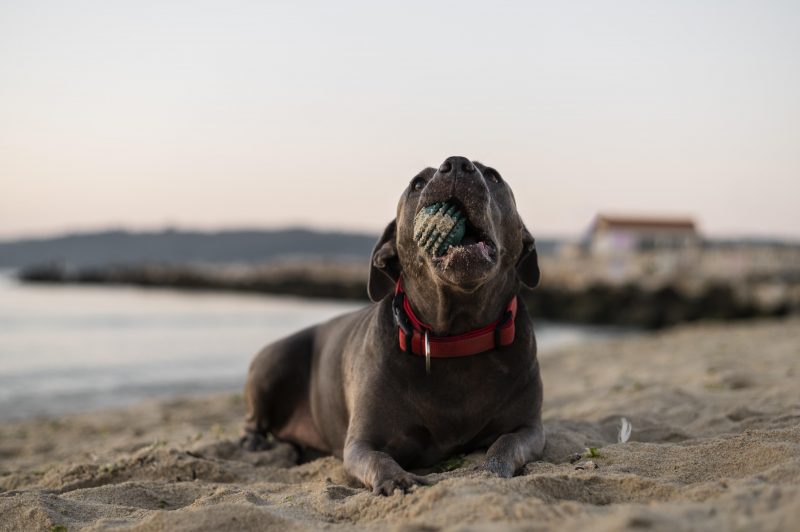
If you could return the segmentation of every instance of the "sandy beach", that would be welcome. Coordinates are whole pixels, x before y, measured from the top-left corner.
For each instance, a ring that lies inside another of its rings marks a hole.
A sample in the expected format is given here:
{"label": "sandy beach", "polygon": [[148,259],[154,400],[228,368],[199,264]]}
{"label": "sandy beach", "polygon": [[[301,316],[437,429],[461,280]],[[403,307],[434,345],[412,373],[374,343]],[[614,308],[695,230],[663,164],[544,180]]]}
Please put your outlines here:
{"label": "sandy beach", "polygon": [[[346,478],[340,460],[326,456],[298,465],[294,448],[279,442],[268,452],[246,453],[236,446],[244,408],[240,395],[211,396],[142,404],[128,409],[7,423],[0,426],[0,530],[244,530],[384,529],[407,530],[643,530],[800,530],[800,318],[785,320],[687,325],[654,334],[593,342],[540,354],[545,391],[544,415],[548,441],[543,461],[528,464],[515,479],[495,479],[479,469],[481,453],[451,459],[428,473],[435,485],[379,498]],[[617,443],[621,417],[629,419],[633,427],[629,442]]]}

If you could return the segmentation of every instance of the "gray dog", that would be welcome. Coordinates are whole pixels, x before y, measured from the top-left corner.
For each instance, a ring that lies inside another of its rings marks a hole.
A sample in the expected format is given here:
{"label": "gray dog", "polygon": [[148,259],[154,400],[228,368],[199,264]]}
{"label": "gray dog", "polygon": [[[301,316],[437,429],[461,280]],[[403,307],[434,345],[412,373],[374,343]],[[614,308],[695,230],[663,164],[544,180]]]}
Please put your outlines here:
{"label": "gray dog", "polygon": [[[495,169],[462,157],[450,157],[437,169],[427,168],[414,177],[400,198],[396,218],[386,228],[372,254],[368,293],[375,304],[301,331],[267,346],[253,359],[244,393],[248,409],[243,446],[254,451],[266,447],[266,435],[343,458],[345,470],[380,495],[426,483],[426,479],[403,469],[428,467],[452,455],[488,447],[484,468],[500,476],[509,478],[523,465],[541,457],[545,441],[541,420],[542,387],[532,323],[523,302],[516,297],[523,284],[532,287],[538,283],[539,271],[534,241],[518,215],[512,191]],[[452,218],[436,213],[437,221],[463,220],[454,244],[435,247],[421,245],[423,228],[441,244],[447,227],[439,234],[416,223],[423,208],[431,212],[445,204]]]}

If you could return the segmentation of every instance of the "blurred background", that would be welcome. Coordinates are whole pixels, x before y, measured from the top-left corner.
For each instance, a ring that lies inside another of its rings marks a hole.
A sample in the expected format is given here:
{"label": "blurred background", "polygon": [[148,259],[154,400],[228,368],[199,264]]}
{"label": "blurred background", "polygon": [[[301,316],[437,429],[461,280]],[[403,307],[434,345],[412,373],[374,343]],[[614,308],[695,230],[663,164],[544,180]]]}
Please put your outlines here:
{"label": "blurred background", "polygon": [[0,3],[0,420],[108,407],[149,398],[241,389],[250,358],[263,344],[306,325],[366,304],[365,284],[370,247],[394,213],[399,194],[418,171],[457,153],[495,167],[513,187],[521,214],[537,240],[543,275],[541,286],[525,296],[534,314],[541,350],[607,335],[638,334],[688,321],[748,319],[798,313],[800,297],[800,5],[793,2],[510,2],[504,3],[414,2],[392,5],[370,2],[28,2]]}

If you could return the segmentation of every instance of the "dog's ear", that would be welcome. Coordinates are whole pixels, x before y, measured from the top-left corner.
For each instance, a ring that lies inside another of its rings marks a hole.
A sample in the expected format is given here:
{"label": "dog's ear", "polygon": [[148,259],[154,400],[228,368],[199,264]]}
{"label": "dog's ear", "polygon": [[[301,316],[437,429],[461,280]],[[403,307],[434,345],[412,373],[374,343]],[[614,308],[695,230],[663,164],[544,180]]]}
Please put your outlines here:
{"label": "dog's ear", "polygon": [[400,274],[400,267],[396,244],[396,221],[392,220],[386,227],[382,235],[376,244],[372,252],[368,283],[368,294],[371,300],[375,302],[382,300],[386,295],[393,292]]}
{"label": "dog's ear", "polygon": [[522,241],[523,245],[522,252],[516,266],[519,277],[524,284],[531,288],[535,287],[539,282],[540,274],[537,251],[536,251],[534,238],[523,224],[522,231]]}

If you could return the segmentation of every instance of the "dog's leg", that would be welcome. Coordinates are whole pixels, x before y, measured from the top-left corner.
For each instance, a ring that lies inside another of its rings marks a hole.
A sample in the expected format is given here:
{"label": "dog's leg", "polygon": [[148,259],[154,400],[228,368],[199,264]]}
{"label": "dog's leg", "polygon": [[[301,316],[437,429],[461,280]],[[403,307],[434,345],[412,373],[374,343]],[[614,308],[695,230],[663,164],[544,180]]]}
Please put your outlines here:
{"label": "dog's leg", "polygon": [[246,450],[252,452],[270,449],[270,445],[267,436],[269,424],[268,423],[262,409],[258,406],[260,402],[258,398],[254,398],[250,387],[245,388],[245,402],[247,407],[247,411],[243,433],[239,441],[239,445]]}
{"label": "dog's leg", "polygon": [[343,456],[345,470],[352,476],[356,478],[372,489],[373,494],[389,496],[397,489],[405,492],[416,485],[425,485],[430,483],[425,478],[405,471],[389,454],[377,450],[370,443],[363,441],[350,441],[345,445]]}
{"label": "dog's leg", "polygon": [[541,458],[545,443],[545,438],[542,425],[540,423],[532,427],[524,427],[512,433],[502,435],[491,445],[487,452],[484,468],[498,476],[507,478],[512,477],[515,472],[527,463]]}
{"label": "dog's leg", "polygon": [[264,356],[262,352],[254,361],[251,367],[245,389],[244,399],[247,410],[243,434],[239,441],[240,446],[250,452],[266,450],[270,448],[268,437],[270,426],[267,415],[268,415],[269,394],[270,388],[263,387],[263,378],[258,370]]}
{"label": "dog's leg", "polygon": [[[247,411],[243,436],[240,440],[240,445],[251,452],[269,449],[268,434],[279,436],[280,430],[292,420],[293,416],[306,400],[309,382],[312,352],[311,345],[313,329],[307,329],[265,347],[253,360],[250,367],[244,393],[244,397]],[[302,446],[306,441],[293,441]]]}

